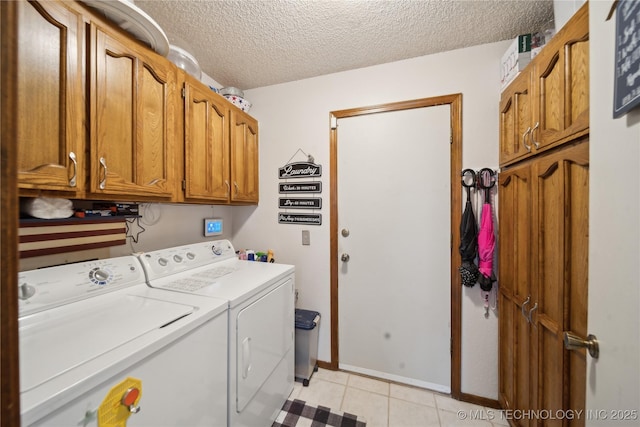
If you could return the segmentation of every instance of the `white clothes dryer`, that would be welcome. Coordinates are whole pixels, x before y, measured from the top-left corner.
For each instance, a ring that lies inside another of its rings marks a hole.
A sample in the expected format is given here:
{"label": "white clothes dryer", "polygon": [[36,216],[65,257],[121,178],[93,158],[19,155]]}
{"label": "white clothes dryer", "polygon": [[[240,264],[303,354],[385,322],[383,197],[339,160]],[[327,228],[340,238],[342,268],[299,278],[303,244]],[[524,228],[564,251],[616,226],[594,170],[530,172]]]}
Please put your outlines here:
{"label": "white clothes dryer", "polygon": [[142,266],[135,256],[122,257],[47,268],[19,273],[19,335],[21,422],[22,426],[97,426],[100,419],[102,425],[125,425],[127,417],[130,426],[227,426],[227,353],[227,301],[213,298],[205,299],[186,294],[170,294],[147,287]]}
{"label": "white clothes dryer", "polygon": [[150,252],[139,255],[147,275],[148,284],[154,288],[201,296],[225,299],[229,302],[228,387],[228,426],[270,427],[293,389],[294,375],[294,301],[294,266],[281,264],[239,260],[231,243],[227,239],[187,245]]}

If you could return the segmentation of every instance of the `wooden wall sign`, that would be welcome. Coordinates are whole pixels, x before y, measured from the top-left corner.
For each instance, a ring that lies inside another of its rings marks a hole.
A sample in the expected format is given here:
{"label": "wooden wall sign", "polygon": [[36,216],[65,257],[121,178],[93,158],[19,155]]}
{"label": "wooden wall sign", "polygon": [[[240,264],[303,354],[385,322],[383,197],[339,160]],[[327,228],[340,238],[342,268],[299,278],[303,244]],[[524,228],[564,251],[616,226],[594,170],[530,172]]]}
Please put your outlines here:
{"label": "wooden wall sign", "polygon": [[279,198],[279,208],[315,209],[320,209],[322,206],[322,198]]}
{"label": "wooden wall sign", "polygon": [[279,183],[279,193],[322,193],[322,183],[318,181],[319,182],[314,182],[309,182],[282,183]]}
{"label": "wooden wall sign", "polygon": [[640,2],[632,0],[621,0],[617,5],[616,13],[615,44],[615,67],[614,90],[614,102],[613,117],[617,118],[625,114],[640,103]]}
{"label": "wooden wall sign", "polygon": [[282,224],[293,224],[316,225],[322,225],[322,214],[309,214],[287,213],[278,213],[278,222]]}
{"label": "wooden wall sign", "polygon": [[282,179],[297,178],[318,177],[322,176],[322,166],[311,162],[296,162],[294,163],[289,163],[279,169],[279,178]]}

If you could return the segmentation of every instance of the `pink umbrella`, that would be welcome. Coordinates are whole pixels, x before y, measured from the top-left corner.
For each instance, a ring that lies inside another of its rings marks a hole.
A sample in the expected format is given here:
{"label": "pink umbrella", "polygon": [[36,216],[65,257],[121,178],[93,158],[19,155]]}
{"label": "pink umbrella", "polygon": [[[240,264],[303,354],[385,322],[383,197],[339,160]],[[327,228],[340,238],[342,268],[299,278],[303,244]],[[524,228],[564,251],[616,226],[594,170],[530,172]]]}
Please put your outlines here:
{"label": "pink umbrella", "polygon": [[485,200],[482,208],[480,229],[478,235],[478,253],[479,259],[478,266],[480,273],[478,281],[482,290],[487,292],[491,290],[493,284],[496,280],[493,270],[493,260],[495,245],[495,240],[494,227],[492,213],[492,207],[490,201],[490,193],[491,189],[495,184],[495,174],[490,168],[485,168],[479,171],[478,185],[484,192]]}

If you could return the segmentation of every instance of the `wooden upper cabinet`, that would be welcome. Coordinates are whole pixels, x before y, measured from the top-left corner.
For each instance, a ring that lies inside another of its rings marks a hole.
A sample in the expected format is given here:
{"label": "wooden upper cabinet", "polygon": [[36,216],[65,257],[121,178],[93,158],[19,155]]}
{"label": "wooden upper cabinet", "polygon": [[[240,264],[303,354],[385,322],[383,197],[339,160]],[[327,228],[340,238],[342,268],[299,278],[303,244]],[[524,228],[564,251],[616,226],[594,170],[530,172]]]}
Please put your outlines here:
{"label": "wooden upper cabinet", "polygon": [[226,202],[230,201],[231,186],[230,182],[229,123],[229,107],[228,102],[205,86],[194,82],[188,74],[185,78],[184,91],[184,166],[185,170],[184,179],[184,198],[188,201],[202,201],[206,202],[215,201]]}
{"label": "wooden upper cabinet", "polygon": [[573,140],[589,132],[589,43],[588,4],[584,4],[569,21],[502,93],[500,107],[500,165],[508,165],[537,153]]}
{"label": "wooden upper cabinet", "polygon": [[231,201],[244,203],[257,204],[259,199],[259,167],[258,163],[259,159],[258,144],[258,122],[253,118],[247,114],[237,109],[232,109],[231,116],[231,176],[232,184]]}
{"label": "wooden upper cabinet", "polygon": [[18,184],[22,195],[30,190],[49,190],[64,191],[66,197],[74,197],[84,190],[85,182],[84,172],[87,160],[85,156],[85,120],[83,70],[84,59],[83,22],[81,14],[59,2],[28,2],[22,1],[17,3],[18,15],[18,52],[17,89],[18,95],[16,104],[18,157]]}
{"label": "wooden upper cabinet", "polygon": [[91,127],[90,150],[91,154],[90,173],[90,190],[93,194],[105,195],[169,199],[173,197],[175,192],[174,154],[175,134],[175,70],[167,60],[132,42],[127,38],[103,28],[92,21],[91,25],[90,74],[90,107]]}
{"label": "wooden upper cabinet", "polygon": [[589,127],[589,43],[588,4],[585,4],[573,17],[570,25],[565,26],[551,42],[545,46],[534,60],[533,75],[533,85],[536,91],[534,113],[536,130],[532,132],[533,143],[536,149],[541,149],[571,140],[586,133]]}
{"label": "wooden upper cabinet", "polygon": [[532,102],[531,85],[531,81],[527,75],[517,79],[502,93],[500,108],[500,143],[501,163],[511,162],[519,159],[527,155],[531,152],[531,140],[530,142],[532,116],[531,109]]}

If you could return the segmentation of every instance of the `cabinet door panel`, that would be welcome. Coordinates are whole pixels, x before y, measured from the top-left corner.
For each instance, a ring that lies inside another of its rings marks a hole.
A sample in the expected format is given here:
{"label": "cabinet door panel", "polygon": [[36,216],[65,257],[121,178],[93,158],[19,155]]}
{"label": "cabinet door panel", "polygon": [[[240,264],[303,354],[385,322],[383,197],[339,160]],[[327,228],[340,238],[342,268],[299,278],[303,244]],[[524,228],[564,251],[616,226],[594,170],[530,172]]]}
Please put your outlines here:
{"label": "cabinet door panel", "polygon": [[185,198],[192,200],[219,201],[228,202],[230,190],[229,173],[229,111],[224,100],[220,99],[208,89],[202,89],[186,82],[185,111]]}
{"label": "cabinet door panel", "polygon": [[84,183],[84,130],[82,125],[85,117],[82,74],[83,54],[83,22],[81,14],[56,2],[18,2],[18,44],[17,101],[18,175],[19,187],[67,191],[73,194],[82,190]]}
{"label": "cabinet door panel", "polygon": [[531,150],[530,143],[531,121],[531,105],[532,97],[530,85],[529,73],[526,72],[516,78],[512,84],[506,89],[502,96],[502,100],[500,106],[500,163],[503,164],[512,162],[528,154]]}
{"label": "cabinet door panel", "polygon": [[533,135],[534,141],[538,143],[538,147],[544,147],[553,141],[554,135],[560,132],[564,129],[564,74],[563,63],[560,59],[562,53],[558,50],[552,50],[554,45],[549,45],[544,47],[538,58],[535,77],[536,81],[535,83],[538,93],[536,98],[538,106],[537,115],[538,130]]}
{"label": "cabinet door panel", "polygon": [[[565,409],[582,410],[585,406],[586,354],[584,350],[570,351],[563,349],[563,335],[566,330],[586,337],[588,280],[587,276],[588,254],[588,187],[589,175],[588,142],[584,141],[546,156],[534,164],[534,186],[537,203],[534,213],[534,222],[538,230],[532,234],[535,251],[533,278],[536,285],[535,300],[539,305],[533,319],[537,358],[536,367],[537,373],[535,389],[538,394],[534,398],[534,407],[540,409]],[[579,426],[585,420],[574,420]]]}
{"label": "cabinet door panel", "polygon": [[248,115],[234,110],[232,114],[231,139],[231,173],[233,190],[232,191],[231,200],[234,201],[250,203],[257,203],[259,198],[258,139],[258,123]]}
{"label": "cabinet door panel", "polygon": [[92,23],[92,64],[91,107],[92,127],[91,142],[92,158],[90,182],[92,193],[117,195],[170,198],[173,194],[173,163],[170,149],[174,130],[172,105],[175,88],[175,75],[168,63],[163,60],[155,60],[146,52],[118,36],[109,33]]}

